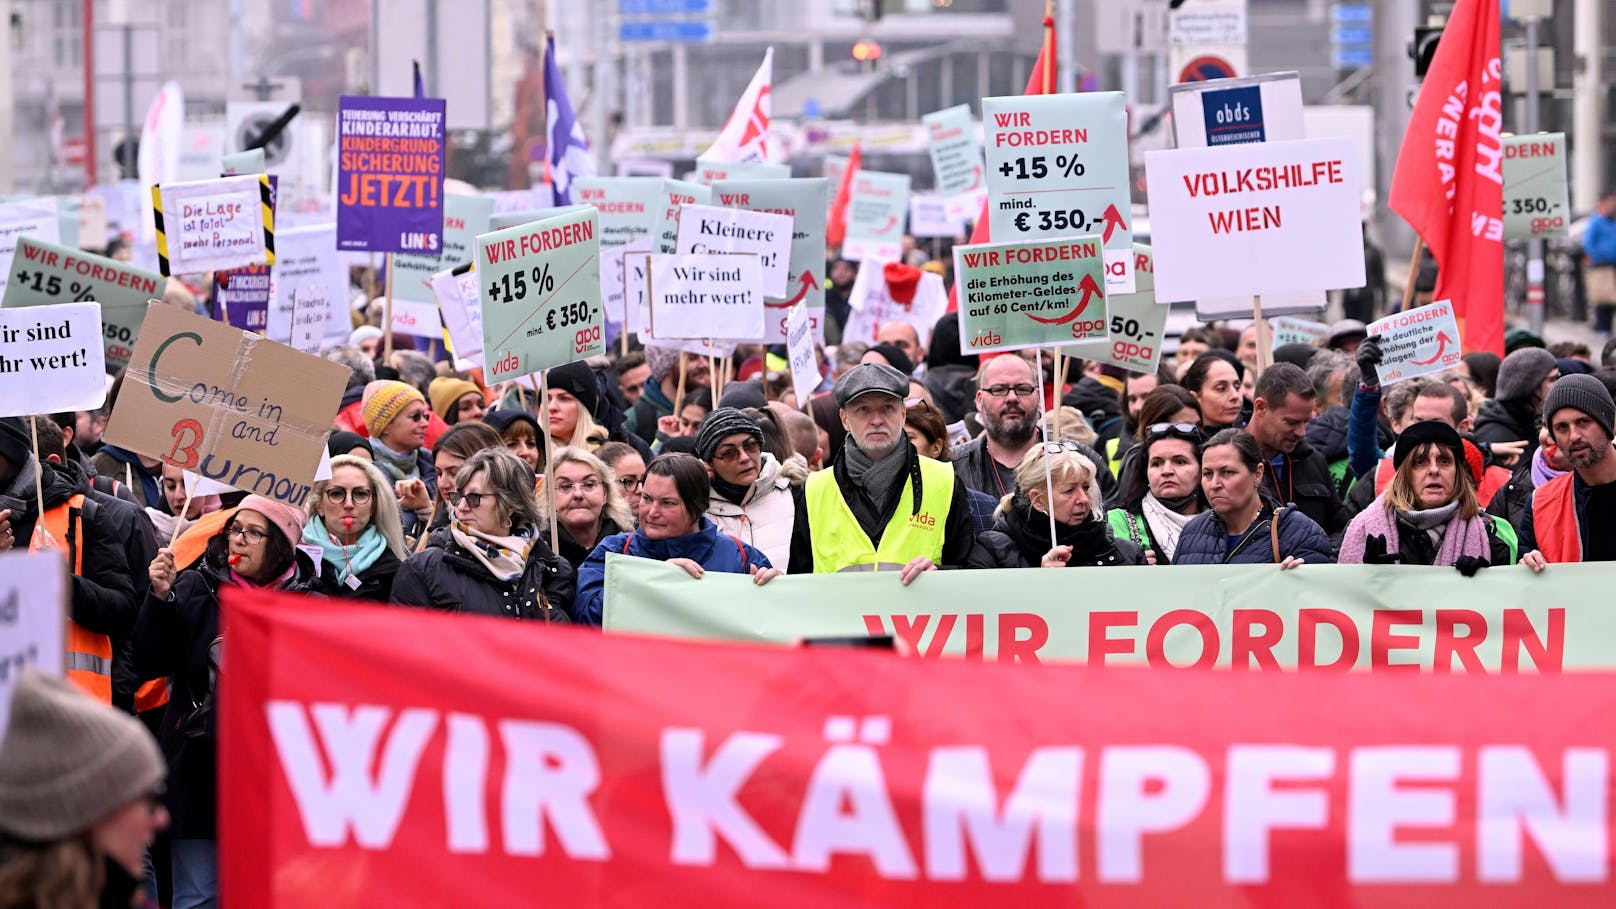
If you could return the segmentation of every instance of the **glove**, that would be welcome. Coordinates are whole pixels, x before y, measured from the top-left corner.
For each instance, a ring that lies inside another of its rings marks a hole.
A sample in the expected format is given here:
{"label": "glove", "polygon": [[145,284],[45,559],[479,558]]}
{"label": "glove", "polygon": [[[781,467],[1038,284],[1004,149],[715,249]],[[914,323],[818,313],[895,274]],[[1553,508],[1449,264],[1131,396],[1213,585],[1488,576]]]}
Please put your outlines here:
{"label": "glove", "polygon": [[1360,383],[1366,387],[1374,388],[1379,386],[1380,382],[1377,366],[1383,361],[1384,355],[1380,347],[1380,340],[1378,336],[1370,336],[1357,347],[1355,355],[1355,361],[1360,370],[1361,376]]}
{"label": "glove", "polygon": [[1456,560],[1455,567],[1465,577],[1473,577],[1481,568],[1490,567],[1490,562],[1485,559],[1474,556],[1461,556]]}
{"label": "glove", "polygon": [[1402,560],[1401,555],[1388,554],[1387,540],[1384,536],[1372,535],[1365,538],[1363,564],[1399,564]]}

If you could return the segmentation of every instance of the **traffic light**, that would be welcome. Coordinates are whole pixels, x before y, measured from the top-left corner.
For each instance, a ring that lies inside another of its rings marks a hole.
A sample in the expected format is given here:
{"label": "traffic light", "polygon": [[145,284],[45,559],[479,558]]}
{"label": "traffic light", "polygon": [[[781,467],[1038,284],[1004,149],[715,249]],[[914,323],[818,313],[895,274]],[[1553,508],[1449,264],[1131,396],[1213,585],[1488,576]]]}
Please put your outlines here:
{"label": "traffic light", "polygon": [[873,70],[878,63],[883,51],[882,47],[877,41],[865,39],[857,42],[853,45],[852,54],[861,67]]}
{"label": "traffic light", "polygon": [[1443,30],[1442,26],[1420,26],[1415,28],[1414,37],[1409,47],[1409,54],[1414,61],[1415,75],[1419,79],[1425,76],[1433,60]]}

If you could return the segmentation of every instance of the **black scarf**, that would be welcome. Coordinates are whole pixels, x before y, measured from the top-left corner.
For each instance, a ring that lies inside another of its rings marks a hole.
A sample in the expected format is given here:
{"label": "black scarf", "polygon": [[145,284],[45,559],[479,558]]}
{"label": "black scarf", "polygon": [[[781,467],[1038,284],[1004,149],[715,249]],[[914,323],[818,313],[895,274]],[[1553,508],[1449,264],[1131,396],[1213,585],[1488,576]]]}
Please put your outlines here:
{"label": "black scarf", "polygon": [[724,480],[715,472],[710,477],[710,484],[712,492],[725,501],[738,506],[745,506],[746,498],[750,493],[752,489],[751,485],[732,484]]}
{"label": "black scarf", "polygon": [[[1034,510],[1022,493],[1018,493],[1010,508],[1002,518],[1004,529],[1030,565],[1039,565],[1043,557],[1052,547],[1048,534],[1049,520],[1047,513]],[[1106,534],[1107,526],[1104,522],[1090,518],[1075,526],[1056,521],[1056,544],[1073,547],[1067,565],[1091,564],[1100,560],[1114,548],[1114,541]]]}

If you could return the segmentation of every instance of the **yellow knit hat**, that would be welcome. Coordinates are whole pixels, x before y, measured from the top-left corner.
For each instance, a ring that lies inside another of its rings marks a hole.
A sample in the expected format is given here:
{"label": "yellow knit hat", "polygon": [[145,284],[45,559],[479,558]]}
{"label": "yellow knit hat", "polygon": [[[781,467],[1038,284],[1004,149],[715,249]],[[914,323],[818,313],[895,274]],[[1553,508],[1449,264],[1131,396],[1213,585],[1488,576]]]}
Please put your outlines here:
{"label": "yellow knit hat", "polygon": [[428,387],[432,409],[438,416],[446,421],[450,421],[450,413],[460,399],[468,394],[481,394],[481,390],[474,383],[453,377],[440,377],[433,380]]}
{"label": "yellow knit hat", "polygon": [[367,386],[362,407],[362,415],[366,426],[372,438],[379,438],[387,428],[407,407],[416,402],[425,403],[425,399],[419,390],[404,382],[393,380],[379,380]]}

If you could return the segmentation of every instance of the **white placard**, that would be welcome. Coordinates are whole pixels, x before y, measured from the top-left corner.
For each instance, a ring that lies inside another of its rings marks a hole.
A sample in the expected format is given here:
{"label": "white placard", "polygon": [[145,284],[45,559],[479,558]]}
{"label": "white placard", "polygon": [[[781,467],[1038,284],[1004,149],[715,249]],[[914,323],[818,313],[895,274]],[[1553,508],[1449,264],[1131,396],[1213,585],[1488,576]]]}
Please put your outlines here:
{"label": "white placard", "polygon": [[259,174],[161,185],[158,190],[161,194],[169,273],[173,275],[220,270],[266,263],[267,255]]}
{"label": "white placard", "polygon": [[756,255],[660,254],[651,256],[647,288],[653,335],[662,340],[707,338],[729,340],[752,340],[761,338],[764,332],[762,263]]}
{"label": "white placard", "polygon": [[311,285],[297,289],[292,296],[291,346],[303,352],[318,355],[323,347],[329,313],[328,303],[322,288]]}
{"label": "white placard", "polygon": [[195,498],[218,495],[236,491],[234,487],[189,471],[182,471],[182,481],[188,495]]}
{"label": "white placard", "polygon": [[105,402],[106,380],[101,313],[98,303],[87,302],[0,309],[0,416],[21,416],[79,410],[96,410]]}
{"label": "white placard", "polygon": [[285,343],[291,336],[295,293],[300,290],[317,294],[327,305],[327,317],[323,324],[327,333],[321,340],[325,347],[345,343],[352,326],[348,308],[349,296],[348,270],[336,248],[336,229],[334,221],[320,224],[279,228],[276,233],[276,263],[271,267],[273,293],[267,318],[266,333],[270,339]]}
{"label": "white placard", "polygon": [[22,668],[26,666],[47,675],[61,677],[65,669],[67,578],[64,557],[56,551],[30,553],[19,549],[0,553],[0,739],[5,735],[13,687]]}
{"label": "white placard", "polygon": [[57,204],[53,198],[23,200],[0,205],[0,297],[4,294],[10,275],[13,256],[20,237],[29,236],[36,240],[56,244],[60,244],[60,218]]}
{"label": "white placard", "polygon": [[633,254],[644,255],[654,251],[655,242],[648,234],[621,246],[601,249],[601,277],[603,305],[607,321],[621,325],[626,317],[625,301],[627,293],[625,278],[625,256]]}
{"label": "white placard", "polygon": [[881,326],[893,321],[903,321],[911,325],[924,344],[929,344],[930,335],[938,320],[947,311],[948,299],[945,284],[940,275],[922,271],[913,297],[906,301],[894,300],[880,263],[868,262],[861,264],[849,295],[850,313],[842,335],[843,343],[859,341],[874,345]]}
{"label": "white placard", "polygon": [[789,308],[786,323],[786,333],[788,357],[795,393],[799,407],[806,403],[823,378],[815,353],[815,339],[806,305],[799,303]]}
{"label": "white placard", "polygon": [[909,233],[915,237],[944,237],[951,238],[963,235],[965,230],[964,220],[952,217],[948,211],[947,201],[944,197],[933,194],[917,194],[910,197]]}
{"label": "white placard", "polygon": [[392,302],[392,323],[394,331],[412,336],[437,339],[442,337],[443,326],[436,303],[400,299],[395,297]]}
{"label": "white placard", "polygon": [[1444,300],[1386,317],[1368,326],[1369,336],[1379,337],[1383,358],[1378,370],[1382,385],[1454,368],[1461,360],[1460,334],[1450,301]]}
{"label": "white placard", "polygon": [[1357,158],[1351,141],[1344,137],[1146,152],[1147,187],[1150,198],[1157,301],[1166,302],[1363,286],[1365,275],[1359,212]]}
{"label": "white placard", "polygon": [[474,268],[467,267],[464,271],[449,268],[438,272],[432,277],[432,285],[442,320],[457,359],[467,361],[479,366],[484,365],[481,302]]}
{"label": "white placard", "polygon": [[682,254],[725,253],[746,253],[758,256],[763,282],[762,293],[774,297],[787,297],[790,275],[791,246],[793,238],[793,218],[787,215],[754,211],[747,209],[695,204],[683,205],[680,215],[676,252]]}
{"label": "white placard", "polygon": [[625,330],[640,336],[642,341],[650,338],[648,301],[646,295],[646,281],[649,270],[650,253],[637,252],[624,255],[624,278]]}
{"label": "white placard", "polygon": [[1272,349],[1276,350],[1281,347],[1290,344],[1305,344],[1322,347],[1329,334],[1329,327],[1324,323],[1292,317],[1282,316],[1268,320],[1272,336]]}

